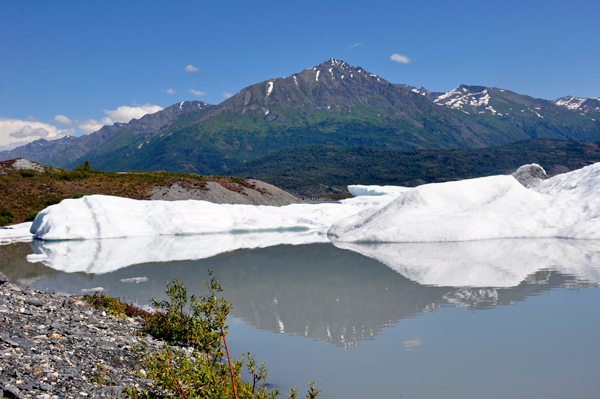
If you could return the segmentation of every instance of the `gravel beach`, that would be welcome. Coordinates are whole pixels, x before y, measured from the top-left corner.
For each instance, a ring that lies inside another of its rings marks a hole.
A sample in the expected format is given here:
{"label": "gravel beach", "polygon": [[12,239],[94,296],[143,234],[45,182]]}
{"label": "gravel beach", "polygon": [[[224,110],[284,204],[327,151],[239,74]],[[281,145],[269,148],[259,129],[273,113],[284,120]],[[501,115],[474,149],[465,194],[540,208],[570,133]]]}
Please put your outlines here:
{"label": "gravel beach", "polygon": [[[122,319],[106,315],[76,297],[55,293],[50,294],[0,281],[0,352],[0,397],[11,398],[87,398],[124,397],[122,387],[140,387],[146,390],[152,386],[152,381],[134,375],[145,372],[137,363],[135,357],[140,337],[135,334],[141,327],[141,318]],[[151,346],[163,346],[161,342],[148,337],[143,340]]]}

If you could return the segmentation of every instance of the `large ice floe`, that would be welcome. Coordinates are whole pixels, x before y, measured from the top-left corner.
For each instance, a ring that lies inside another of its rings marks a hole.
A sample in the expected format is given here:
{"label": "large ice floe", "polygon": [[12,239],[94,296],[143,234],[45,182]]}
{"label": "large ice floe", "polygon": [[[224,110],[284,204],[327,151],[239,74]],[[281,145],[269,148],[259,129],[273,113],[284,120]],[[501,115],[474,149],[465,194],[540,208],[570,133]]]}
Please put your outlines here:
{"label": "large ice floe", "polygon": [[436,242],[463,241],[502,238],[533,238],[552,237],[586,239],[600,239],[600,163],[545,180],[539,179],[532,188],[526,188],[513,177],[505,175],[425,185],[410,189],[401,187],[371,186],[349,186],[350,191],[358,196],[338,204],[296,204],[280,207],[216,204],[203,201],[140,201],[117,197],[96,195],[75,199],[67,199],[40,212],[30,228],[33,237],[45,240],[73,240],[166,235],[179,235],[316,230],[327,231],[332,241],[355,242]]}
{"label": "large ice floe", "polygon": [[328,233],[334,240],[348,242],[434,242],[463,241],[502,238],[532,238],[551,237],[585,239],[600,239],[600,163],[593,165],[540,182],[535,187],[527,189],[512,176],[496,176],[443,183],[423,185],[406,191],[388,205],[364,210],[352,216],[339,220],[332,225]]}
{"label": "large ice floe", "polygon": [[319,229],[326,231],[333,222],[348,217],[361,210],[386,204],[393,200],[397,195],[390,194],[378,196],[360,197],[345,200],[341,203],[307,204],[294,204],[280,207],[245,205],[217,204],[204,201],[141,201],[118,197],[98,195],[87,196],[79,199],[67,199],[40,212],[32,224],[30,231],[34,238],[46,240],[76,240],[130,237],[156,235],[179,235],[297,231]]}

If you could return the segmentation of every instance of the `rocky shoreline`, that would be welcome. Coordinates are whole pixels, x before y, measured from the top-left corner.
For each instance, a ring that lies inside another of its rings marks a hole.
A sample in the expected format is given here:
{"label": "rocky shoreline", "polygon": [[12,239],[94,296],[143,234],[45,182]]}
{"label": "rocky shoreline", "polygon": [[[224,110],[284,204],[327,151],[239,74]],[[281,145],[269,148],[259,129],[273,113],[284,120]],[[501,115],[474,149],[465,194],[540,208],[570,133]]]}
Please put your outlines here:
{"label": "rocky shoreline", "polygon": [[[124,398],[123,387],[139,387],[146,390],[152,387],[152,381],[138,376],[146,374],[136,360],[136,350],[139,346],[140,336],[135,334],[141,329],[141,319],[137,317],[124,319],[108,316],[77,297],[56,293],[47,293],[15,285],[7,282],[3,284],[0,277],[0,349],[0,398],[33,398],[46,399],[69,398]],[[143,341],[152,346],[160,347],[165,344],[148,336]]]}

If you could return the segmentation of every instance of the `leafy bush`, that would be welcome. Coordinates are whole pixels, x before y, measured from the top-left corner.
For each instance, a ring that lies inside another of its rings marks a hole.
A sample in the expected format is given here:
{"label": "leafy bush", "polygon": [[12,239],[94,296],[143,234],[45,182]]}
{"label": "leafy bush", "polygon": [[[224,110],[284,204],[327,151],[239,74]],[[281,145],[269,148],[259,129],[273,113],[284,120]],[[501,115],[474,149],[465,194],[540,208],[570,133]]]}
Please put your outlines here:
{"label": "leafy bush", "polygon": [[[265,399],[280,396],[280,389],[269,390],[264,382],[268,377],[264,363],[258,365],[254,357],[247,353],[239,360],[230,358],[226,338],[226,319],[231,309],[230,303],[223,299],[217,299],[216,294],[222,291],[221,285],[209,269],[210,281],[205,284],[210,294],[196,298],[193,294],[189,299],[185,287],[176,279],[167,285],[166,292],[170,300],[152,301],[157,310],[153,317],[145,318],[145,324],[142,331],[171,342],[185,343],[191,348],[187,350],[167,345],[161,349],[152,349],[144,344],[140,352],[140,359],[146,369],[147,377],[153,379],[162,390],[165,398],[232,398],[241,399],[258,398]],[[125,392],[133,398],[155,398],[159,396],[156,391],[147,391],[126,387]],[[313,399],[319,397],[319,392],[311,381],[307,397]],[[244,367],[252,378],[248,381],[242,381],[241,374]],[[288,397],[296,398],[298,390],[294,387]],[[189,313],[185,311],[189,300]]]}
{"label": "leafy bush", "polygon": [[31,211],[26,217],[24,221],[26,222],[33,221],[39,212],[40,211]]}
{"label": "leafy bush", "polygon": [[36,175],[34,171],[33,170],[25,169],[26,170],[21,170],[20,173],[22,177],[34,177]]}
{"label": "leafy bush", "polygon": [[4,206],[0,208],[0,226],[5,226],[11,223],[13,223],[14,219],[14,216],[6,206]]}
{"label": "leafy bush", "polygon": [[98,173],[98,171],[92,169],[90,163],[86,160],[85,162],[77,164],[74,170],[68,171],[63,169],[58,176],[58,179],[68,181],[79,180],[87,178],[92,174]]}

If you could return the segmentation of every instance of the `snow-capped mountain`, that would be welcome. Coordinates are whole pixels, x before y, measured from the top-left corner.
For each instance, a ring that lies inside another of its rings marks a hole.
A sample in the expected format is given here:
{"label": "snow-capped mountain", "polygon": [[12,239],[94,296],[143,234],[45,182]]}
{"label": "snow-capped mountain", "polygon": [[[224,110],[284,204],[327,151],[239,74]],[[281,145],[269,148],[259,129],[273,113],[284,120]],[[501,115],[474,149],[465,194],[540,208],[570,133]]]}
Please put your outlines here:
{"label": "snow-capped mountain", "polygon": [[[313,145],[330,145],[344,147],[363,146],[399,150],[471,148],[488,147],[531,138],[596,141],[600,139],[600,118],[590,111],[586,113],[548,100],[538,99],[499,88],[463,85],[446,93],[439,93],[403,84],[394,84],[360,67],[333,58],[287,77],[269,79],[244,88],[230,98],[217,105],[194,102],[177,103],[162,111],[122,125],[106,126],[94,134],[76,138],[77,143],[47,145],[43,156],[17,155],[48,164],[70,167],[87,159],[99,170],[167,170],[209,174],[225,174],[238,164],[275,153],[280,150]],[[581,102],[571,101],[571,106],[593,104],[596,98]],[[0,153],[0,158],[13,155]]]}
{"label": "snow-capped mountain", "polygon": [[573,111],[577,111],[585,114],[590,113],[600,113],[600,97],[594,98],[582,98],[570,96],[566,96],[555,100],[552,102],[555,104]]}

